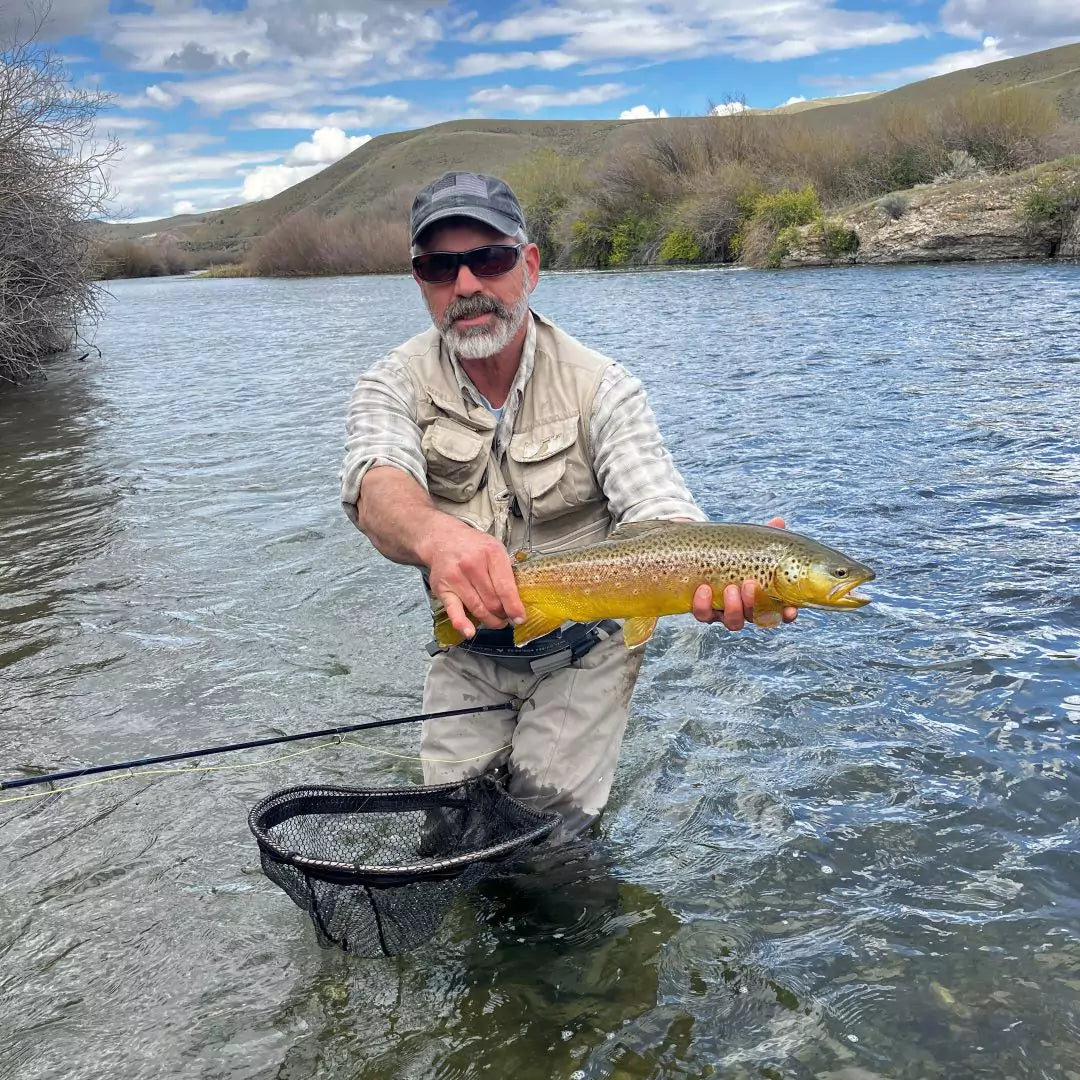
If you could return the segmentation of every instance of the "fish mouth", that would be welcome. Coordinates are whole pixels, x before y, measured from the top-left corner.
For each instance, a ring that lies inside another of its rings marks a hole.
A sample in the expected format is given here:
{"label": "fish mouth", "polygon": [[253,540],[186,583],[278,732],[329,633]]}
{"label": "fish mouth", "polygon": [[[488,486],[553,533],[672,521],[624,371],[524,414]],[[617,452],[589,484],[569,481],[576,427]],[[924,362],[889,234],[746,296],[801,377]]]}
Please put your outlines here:
{"label": "fish mouth", "polygon": [[875,575],[872,571],[866,571],[848,580],[842,581],[833,587],[826,596],[826,602],[829,606],[850,608],[863,606],[871,602],[871,598],[857,593],[853,590],[874,579]]}

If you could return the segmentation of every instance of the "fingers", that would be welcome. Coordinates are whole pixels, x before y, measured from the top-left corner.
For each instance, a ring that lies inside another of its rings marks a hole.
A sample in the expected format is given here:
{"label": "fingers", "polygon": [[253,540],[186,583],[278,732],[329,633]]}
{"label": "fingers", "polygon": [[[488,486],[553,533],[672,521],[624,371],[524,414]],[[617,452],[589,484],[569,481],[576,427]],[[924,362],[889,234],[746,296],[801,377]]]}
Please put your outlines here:
{"label": "fingers", "polygon": [[519,594],[511,562],[505,551],[501,548],[497,551],[492,551],[489,557],[488,572],[496,606],[490,610],[499,612],[503,618],[516,624],[525,620],[525,610]]}
{"label": "fingers", "polygon": [[443,602],[452,625],[467,638],[474,637],[476,620],[489,629],[504,627],[509,619],[523,620],[526,615],[518,591],[509,556],[503,547],[495,539],[465,527],[436,550],[430,565],[429,585],[432,591]]}
{"label": "fingers", "polygon": [[445,591],[438,595],[444,606],[446,614],[453,627],[467,639],[471,639],[475,634],[475,628],[472,622],[467,616],[460,599],[452,592]]}
{"label": "fingers", "polygon": [[[725,587],[723,613],[722,622],[729,631],[738,631],[742,629],[747,618],[742,587],[736,584],[730,584]],[[751,590],[750,618],[752,618],[752,598],[753,594]]]}
{"label": "fingers", "polygon": [[706,584],[701,584],[696,590],[692,599],[691,612],[699,622],[710,623],[717,621],[720,617],[719,613],[713,608],[713,595],[711,587]]}

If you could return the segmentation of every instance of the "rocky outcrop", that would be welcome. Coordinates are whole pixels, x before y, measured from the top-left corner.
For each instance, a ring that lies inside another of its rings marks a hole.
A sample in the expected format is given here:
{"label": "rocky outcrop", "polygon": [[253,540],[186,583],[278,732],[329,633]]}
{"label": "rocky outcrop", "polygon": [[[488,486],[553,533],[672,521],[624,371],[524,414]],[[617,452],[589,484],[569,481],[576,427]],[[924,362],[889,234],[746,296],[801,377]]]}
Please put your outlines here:
{"label": "rocky outcrop", "polygon": [[[1069,220],[1032,220],[1023,211],[1024,197],[1033,190],[1039,175],[1036,169],[1014,174],[992,176],[914,188],[842,211],[830,217],[834,225],[855,231],[859,239],[854,253],[830,253],[821,223],[795,229],[781,263],[782,267],[1024,259],[1042,259],[1055,256],[1080,257],[1080,213],[1072,213]],[[1080,184],[1080,166],[1073,166],[1076,181]]]}

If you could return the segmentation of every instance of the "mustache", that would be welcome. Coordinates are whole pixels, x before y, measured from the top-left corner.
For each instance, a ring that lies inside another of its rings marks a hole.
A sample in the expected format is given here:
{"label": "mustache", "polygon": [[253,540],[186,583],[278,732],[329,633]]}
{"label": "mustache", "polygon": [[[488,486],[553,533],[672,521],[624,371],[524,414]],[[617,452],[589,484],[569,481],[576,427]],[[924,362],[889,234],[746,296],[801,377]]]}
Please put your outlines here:
{"label": "mustache", "polygon": [[451,302],[445,310],[442,322],[443,329],[448,330],[452,328],[454,322],[459,319],[473,318],[483,314],[491,313],[504,322],[511,318],[512,312],[508,307],[493,297],[478,294],[473,296],[459,298]]}

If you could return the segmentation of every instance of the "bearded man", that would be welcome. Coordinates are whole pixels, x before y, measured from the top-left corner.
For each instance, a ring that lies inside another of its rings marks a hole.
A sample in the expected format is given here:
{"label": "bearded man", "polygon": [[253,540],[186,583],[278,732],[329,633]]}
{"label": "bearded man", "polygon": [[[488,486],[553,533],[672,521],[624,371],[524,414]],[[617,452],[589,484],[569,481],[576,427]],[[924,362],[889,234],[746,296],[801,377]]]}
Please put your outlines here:
{"label": "bearded man", "polygon": [[[588,829],[608,799],[643,651],[626,649],[618,622],[567,625],[521,648],[514,648],[509,624],[523,621],[525,612],[516,588],[510,553],[523,548],[547,553],[603,540],[616,524],[649,519],[705,520],[664,445],[641,383],[619,364],[591,350],[529,308],[539,275],[539,249],[527,239],[524,213],[505,182],[482,174],[451,171],[418,192],[411,209],[412,269],[435,326],[401,345],[359,377],[349,404],[341,499],[348,515],[387,559],[420,568],[431,599],[441,603],[466,642],[432,654],[424,689],[425,712],[515,699],[519,710],[426,723],[420,738],[425,784],[440,784],[499,769],[512,796],[562,815],[561,838],[569,839]],[[739,630],[753,615],[753,581],[726,589],[719,611],[706,584],[694,594],[695,618]]]}

